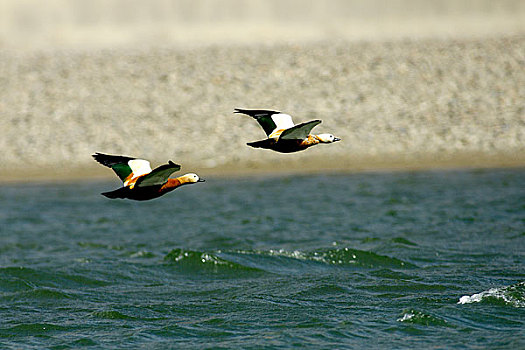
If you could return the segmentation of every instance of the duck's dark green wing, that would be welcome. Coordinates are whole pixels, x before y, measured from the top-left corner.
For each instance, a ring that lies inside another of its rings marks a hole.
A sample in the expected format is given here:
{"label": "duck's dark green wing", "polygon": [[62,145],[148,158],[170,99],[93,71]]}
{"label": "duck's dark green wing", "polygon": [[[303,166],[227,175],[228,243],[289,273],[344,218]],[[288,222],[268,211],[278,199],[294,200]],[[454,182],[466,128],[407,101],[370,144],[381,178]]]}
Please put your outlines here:
{"label": "duck's dark green wing", "polygon": [[138,180],[135,186],[138,187],[144,187],[149,186],[162,185],[166,183],[171,174],[179,170],[180,170],[181,166],[170,161],[166,164],[165,164],[156,168],[146,175],[145,175]]}
{"label": "duck's dark green wing", "polygon": [[236,108],[233,113],[239,113],[248,115],[252,117],[257,120],[257,121],[261,126],[264,130],[267,136],[268,136],[275,130],[277,126],[276,122],[271,117],[276,114],[281,114],[277,111],[265,110],[254,110],[240,109]]}
{"label": "duck's dark green wing", "polygon": [[137,159],[131,157],[115,155],[110,155],[97,152],[91,156],[99,163],[112,169],[123,182],[132,172],[132,170],[128,162],[131,160]]}
{"label": "duck's dark green wing", "polygon": [[313,128],[317,125],[321,123],[321,120],[314,120],[304,123],[298,124],[288,129],[284,130],[281,134],[279,138],[281,140],[303,140],[307,138]]}

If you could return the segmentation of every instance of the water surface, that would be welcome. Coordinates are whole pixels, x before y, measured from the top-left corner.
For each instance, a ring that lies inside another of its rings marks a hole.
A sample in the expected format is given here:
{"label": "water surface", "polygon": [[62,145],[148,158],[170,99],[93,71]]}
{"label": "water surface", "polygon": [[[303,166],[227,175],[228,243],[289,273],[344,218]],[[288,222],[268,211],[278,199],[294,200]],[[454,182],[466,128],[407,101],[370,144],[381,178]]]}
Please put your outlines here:
{"label": "water surface", "polygon": [[439,171],[424,172],[268,177],[241,179],[207,179],[207,183],[184,187],[154,201],[140,202],[106,199],[98,193],[117,187],[117,182],[88,182],[73,184],[0,185],[0,348],[159,348],[197,347],[290,348],[294,347],[485,348],[517,349],[525,345],[525,170],[513,170]]}

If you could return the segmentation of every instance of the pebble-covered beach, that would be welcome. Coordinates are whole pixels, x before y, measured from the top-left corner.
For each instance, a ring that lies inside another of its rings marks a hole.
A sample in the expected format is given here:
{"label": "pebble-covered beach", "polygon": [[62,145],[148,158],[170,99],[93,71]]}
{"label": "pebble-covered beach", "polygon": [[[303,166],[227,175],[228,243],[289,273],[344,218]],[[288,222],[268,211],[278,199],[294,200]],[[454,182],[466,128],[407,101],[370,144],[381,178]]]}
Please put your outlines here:
{"label": "pebble-covered beach", "polygon": [[[131,155],[151,160],[153,166],[170,159],[183,165],[183,170],[197,169],[205,173],[239,173],[274,171],[358,170],[384,168],[418,168],[460,166],[525,166],[525,36],[468,39],[430,39],[363,42],[352,41],[314,42],[292,45],[240,45],[153,49],[57,50],[24,52],[0,51],[0,178],[4,180],[112,174],[90,159],[93,152]],[[251,117],[231,113],[238,107],[274,109],[291,114],[296,123],[317,119],[324,121],[313,132],[330,132],[341,138],[342,142],[318,146],[296,154],[280,154],[246,146],[246,142],[263,139],[265,134]]]}

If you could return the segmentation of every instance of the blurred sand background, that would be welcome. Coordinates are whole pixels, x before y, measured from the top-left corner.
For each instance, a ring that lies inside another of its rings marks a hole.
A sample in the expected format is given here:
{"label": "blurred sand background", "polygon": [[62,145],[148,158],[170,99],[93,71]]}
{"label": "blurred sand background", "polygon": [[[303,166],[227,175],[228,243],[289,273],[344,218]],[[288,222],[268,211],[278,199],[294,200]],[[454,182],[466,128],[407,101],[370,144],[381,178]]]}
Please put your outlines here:
{"label": "blurred sand background", "polygon": [[[0,181],[114,176],[109,170],[95,163],[90,156],[96,151],[147,158],[155,166],[170,159],[183,165],[183,171],[198,171],[201,176],[313,171],[350,171],[384,169],[418,169],[452,167],[480,167],[525,166],[525,0],[354,0],[309,1],[305,0],[157,0],[145,1],[123,0],[0,0]],[[252,118],[232,113],[234,107],[275,109],[291,114],[297,123],[317,118],[324,120],[313,132],[332,132],[344,141],[330,145],[320,145],[296,154],[280,154],[246,146],[246,142],[262,139],[265,135]]]}

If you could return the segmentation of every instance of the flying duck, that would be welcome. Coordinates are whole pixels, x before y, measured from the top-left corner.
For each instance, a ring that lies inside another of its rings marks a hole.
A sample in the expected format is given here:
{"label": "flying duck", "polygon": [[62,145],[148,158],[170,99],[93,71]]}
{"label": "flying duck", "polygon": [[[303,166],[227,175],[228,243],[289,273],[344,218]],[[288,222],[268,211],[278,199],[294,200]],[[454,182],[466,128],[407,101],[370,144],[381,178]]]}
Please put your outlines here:
{"label": "flying duck", "polygon": [[236,108],[234,112],[248,115],[257,120],[266,133],[268,138],[264,140],[247,143],[250,147],[270,149],[282,153],[290,153],[300,151],[317,144],[322,143],[332,143],[341,140],[331,134],[320,134],[316,135],[310,134],[311,130],[317,125],[321,123],[321,120],[315,120],[295,125],[294,124],[290,115],[276,111],[264,110],[254,110],[240,109]]}
{"label": "flying duck", "polygon": [[111,155],[100,153],[96,153],[91,156],[99,163],[112,169],[123,182],[123,187],[113,191],[100,194],[112,199],[119,198],[125,198],[135,200],[150,200],[161,196],[183,185],[199,182],[205,182],[197,174],[191,173],[175,178],[169,178],[171,174],[179,170],[181,166],[176,164],[171,161],[152,170],[149,161],[125,156],[115,155]]}

